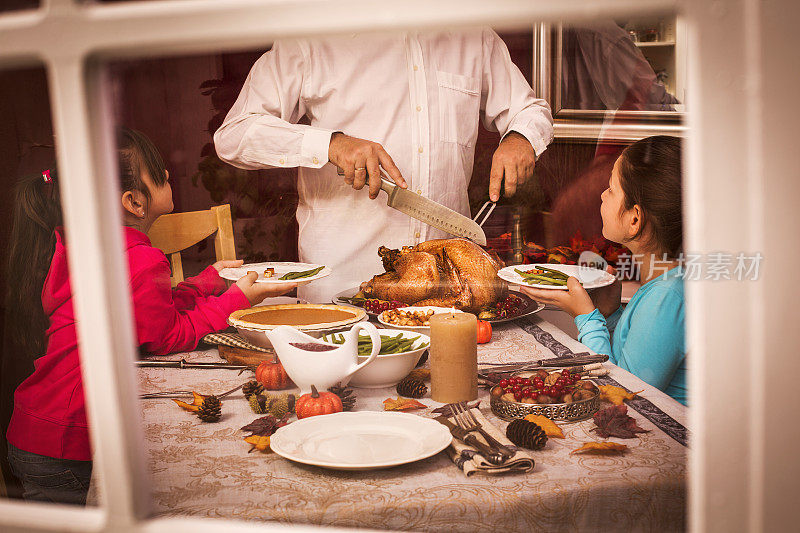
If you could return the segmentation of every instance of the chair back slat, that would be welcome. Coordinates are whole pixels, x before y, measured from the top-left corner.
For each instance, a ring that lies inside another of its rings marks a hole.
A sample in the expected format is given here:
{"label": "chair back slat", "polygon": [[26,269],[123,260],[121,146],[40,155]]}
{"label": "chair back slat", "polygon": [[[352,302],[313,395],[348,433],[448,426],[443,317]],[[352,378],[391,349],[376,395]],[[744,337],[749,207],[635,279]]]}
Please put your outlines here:
{"label": "chair back slat", "polygon": [[148,233],[152,245],[160,249],[169,257],[172,268],[172,276],[171,281],[173,286],[184,280],[184,277],[180,252],[196,244],[206,238],[216,233],[214,241],[216,260],[235,260],[236,256],[230,205],[213,206],[210,210],[167,214],[160,217],[155,221]]}
{"label": "chair back slat", "polygon": [[166,255],[183,250],[190,247],[213,234],[218,229],[216,217],[210,210],[162,215],[154,222],[148,234],[152,245],[162,250]]}

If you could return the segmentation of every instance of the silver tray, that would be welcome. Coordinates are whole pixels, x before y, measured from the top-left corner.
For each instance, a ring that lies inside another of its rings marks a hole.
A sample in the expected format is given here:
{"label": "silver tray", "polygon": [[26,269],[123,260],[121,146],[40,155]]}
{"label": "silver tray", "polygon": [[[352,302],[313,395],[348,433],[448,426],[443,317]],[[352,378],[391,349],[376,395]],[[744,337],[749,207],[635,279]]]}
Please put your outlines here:
{"label": "silver tray", "polygon": [[[545,308],[544,304],[534,300],[525,294],[515,290],[508,290],[509,294],[523,299],[523,306],[518,314],[511,317],[488,319],[484,321],[494,324],[509,322],[525,317],[530,316],[540,311]],[[340,292],[334,295],[331,300],[334,304],[354,307],[359,308],[363,308],[345,301],[340,301],[339,298],[350,298],[359,292],[359,288],[355,287]],[[375,317],[378,315],[367,310],[367,314],[371,317]]]}
{"label": "silver tray", "polygon": [[596,395],[592,398],[577,401],[570,403],[542,404],[534,404],[505,401],[498,397],[491,397],[490,404],[492,412],[502,419],[509,421],[514,419],[523,418],[528,415],[541,415],[555,421],[565,421],[570,422],[582,420],[591,417],[600,409],[600,394],[598,390]]}

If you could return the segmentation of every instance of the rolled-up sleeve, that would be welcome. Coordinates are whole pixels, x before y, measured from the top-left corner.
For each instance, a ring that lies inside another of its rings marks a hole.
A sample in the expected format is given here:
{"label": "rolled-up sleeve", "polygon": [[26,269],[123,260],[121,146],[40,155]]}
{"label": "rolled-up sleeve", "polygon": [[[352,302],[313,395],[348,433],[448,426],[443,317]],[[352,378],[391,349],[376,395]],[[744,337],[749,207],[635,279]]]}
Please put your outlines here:
{"label": "rolled-up sleeve", "polygon": [[264,54],[253,66],[236,101],[214,136],[215,148],[220,159],[240,168],[255,169],[278,167],[299,167],[320,168],[328,162],[328,150],[332,131],[297,123],[306,113],[302,91],[307,65],[301,45],[298,41],[289,40],[282,42],[276,42],[271,50]]}
{"label": "rolled-up sleeve", "polygon": [[487,28],[483,33],[483,73],[481,97],[481,105],[483,124],[488,130],[500,132],[503,137],[513,130],[524,136],[531,144],[538,158],[553,139],[553,121],[550,106],[544,99],[537,98],[528,82],[512,60],[505,44],[493,30]]}

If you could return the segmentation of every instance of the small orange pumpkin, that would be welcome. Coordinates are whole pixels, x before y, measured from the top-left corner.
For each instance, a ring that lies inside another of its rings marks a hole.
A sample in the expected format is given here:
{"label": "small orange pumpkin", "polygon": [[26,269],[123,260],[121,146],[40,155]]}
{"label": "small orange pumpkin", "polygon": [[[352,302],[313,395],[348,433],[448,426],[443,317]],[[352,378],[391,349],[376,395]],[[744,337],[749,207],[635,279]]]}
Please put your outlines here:
{"label": "small orange pumpkin", "polygon": [[294,387],[294,385],[280,362],[276,360],[274,361],[262,361],[256,369],[255,374],[256,380],[267,390],[279,390]]}
{"label": "small orange pumpkin", "polygon": [[488,343],[492,337],[492,327],[490,322],[478,320],[477,323],[477,343],[480,344]]}
{"label": "small orange pumpkin", "polygon": [[343,411],[343,405],[339,396],[331,392],[318,392],[315,386],[311,385],[312,392],[301,396],[296,402],[295,409],[298,419],[319,415],[330,414]]}

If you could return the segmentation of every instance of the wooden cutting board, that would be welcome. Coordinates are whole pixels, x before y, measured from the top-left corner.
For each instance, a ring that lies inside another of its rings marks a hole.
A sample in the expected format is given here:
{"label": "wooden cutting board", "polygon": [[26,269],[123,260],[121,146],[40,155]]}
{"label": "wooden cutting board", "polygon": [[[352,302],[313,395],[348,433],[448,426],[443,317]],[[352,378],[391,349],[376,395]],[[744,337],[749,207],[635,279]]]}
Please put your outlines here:
{"label": "wooden cutting board", "polygon": [[275,354],[271,352],[264,352],[242,348],[223,345],[218,345],[219,355],[230,363],[237,365],[247,365],[254,369],[263,361],[271,361],[275,358]]}

